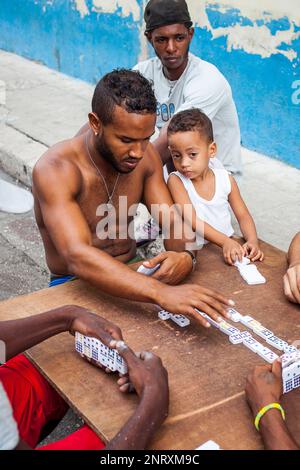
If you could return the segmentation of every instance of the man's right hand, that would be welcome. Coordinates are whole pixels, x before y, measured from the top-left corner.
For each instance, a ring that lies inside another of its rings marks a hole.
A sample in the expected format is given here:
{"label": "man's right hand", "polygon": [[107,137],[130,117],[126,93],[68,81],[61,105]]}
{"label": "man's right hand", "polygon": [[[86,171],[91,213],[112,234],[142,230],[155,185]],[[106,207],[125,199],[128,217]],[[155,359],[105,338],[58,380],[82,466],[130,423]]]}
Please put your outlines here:
{"label": "man's right hand", "polygon": [[128,374],[120,378],[118,382],[121,391],[124,392],[130,391],[130,387],[134,388],[140,400],[136,409],[127,422],[112,441],[108,443],[106,450],[142,450],[146,448],[160,426],[166,418],[168,414],[169,400],[168,377],[166,369],[163,366],[160,358],[150,352],[143,352],[137,355],[122,341],[111,341],[110,347],[116,349],[126,362],[128,367]]}
{"label": "man's right hand", "polygon": [[195,310],[195,308],[206,313],[208,315],[214,320],[220,322],[225,318],[230,319],[230,315],[228,312],[228,308],[234,306],[234,301],[230,300],[213,290],[192,284],[184,284],[179,286],[174,286],[162,285],[159,293],[158,304],[160,306],[164,309],[175,314],[180,314],[189,316],[193,318],[203,326],[210,327],[210,324],[199,314]]}
{"label": "man's right hand", "polygon": [[284,277],[284,292],[288,300],[291,302],[300,304],[300,264],[294,264],[296,265],[290,267]]}
{"label": "man's right hand", "polygon": [[271,403],[280,401],[283,392],[282,383],[282,374],[281,363],[277,360],[271,365],[266,365],[256,366],[247,377],[245,392],[247,401],[252,411],[254,418],[260,410],[265,406]]}
{"label": "man's right hand", "polygon": [[121,392],[128,392],[134,389],[141,400],[146,400],[149,406],[153,406],[153,409],[159,413],[159,420],[163,421],[168,413],[169,399],[168,376],[167,371],[164,367],[160,358],[151,352],[143,351],[137,355],[122,341],[111,341],[110,347],[116,348],[119,354],[123,357],[127,364],[128,370],[128,374],[122,377],[117,381]]}
{"label": "man's right hand", "polygon": [[[258,412],[264,407],[273,403],[280,403],[283,394],[282,377],[282,368],[279,358],[270,365],[264,365],[256,366],[248,376],[245,390],[246,398],[255,419]],[[279,410],[271,410],[264,415],[259,423],[259,428],[264,444],[265,450],[300,450],[298,445],[288,430]]]}

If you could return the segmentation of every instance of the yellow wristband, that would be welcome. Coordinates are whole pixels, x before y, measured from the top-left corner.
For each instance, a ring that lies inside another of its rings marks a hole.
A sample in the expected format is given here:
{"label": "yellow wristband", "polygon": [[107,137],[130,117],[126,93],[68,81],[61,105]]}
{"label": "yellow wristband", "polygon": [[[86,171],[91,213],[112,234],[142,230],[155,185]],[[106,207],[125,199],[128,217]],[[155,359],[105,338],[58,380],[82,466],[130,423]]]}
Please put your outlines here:
{"label": "yellow wristband", "polygon": [[276,403],[272,403],[262,408],[257,414],[254,421],[255,428],[259,431],[259,426],[261,418],[265,415],[265,413],[271,409],[277,409],[281,412],[282,418],[284,421],[285,419],[285,413],[283,409],[280,404],[275,402]]}

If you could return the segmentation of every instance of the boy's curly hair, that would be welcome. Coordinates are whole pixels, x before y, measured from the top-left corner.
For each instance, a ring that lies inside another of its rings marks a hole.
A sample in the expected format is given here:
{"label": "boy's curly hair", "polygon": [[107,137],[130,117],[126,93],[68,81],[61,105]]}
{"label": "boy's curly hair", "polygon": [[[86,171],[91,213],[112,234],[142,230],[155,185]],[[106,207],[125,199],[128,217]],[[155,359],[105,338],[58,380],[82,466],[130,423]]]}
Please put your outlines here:
{"label": "boy's curly hair", "polygon": [[202,136],[206,137],[209,143],[213,143],[214,139],[212,123],[208,116],[201,111],[200,109],[196,108],[191,109],[182,111],[178,113],[173,116],[168,127],[168,135],[171,135],[180,132],[198,131]]}

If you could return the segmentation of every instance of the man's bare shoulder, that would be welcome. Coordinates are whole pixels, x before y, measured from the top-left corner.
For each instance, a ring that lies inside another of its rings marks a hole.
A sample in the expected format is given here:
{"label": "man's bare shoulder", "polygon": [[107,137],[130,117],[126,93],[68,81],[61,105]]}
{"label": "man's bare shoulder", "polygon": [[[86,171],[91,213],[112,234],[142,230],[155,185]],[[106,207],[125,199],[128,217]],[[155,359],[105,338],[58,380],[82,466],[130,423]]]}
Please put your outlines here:
{"label": "man's bare shoulder", "polygon": [[42,155],[35,165],[33,171],[32,177],[34,193],[40,193],[55,192],[57,190],[62,192],[66,191],[73,194],[77,194],[80,190],[82,182],[82,174],[79,163],[81,158],[80,151],[80,145],[81,137],[76,137],[72,139],[60,142],[52,147]]}
{"label": "man's bare shoulder", "polygon": [[153,176],[156,172],[162,173],[163,169],[161,159],[159,154],[155,148],[150,142],[149,145],[148,145],[144,156],[145,164],[144,169],[145,167],[145,177],[149,177]]}

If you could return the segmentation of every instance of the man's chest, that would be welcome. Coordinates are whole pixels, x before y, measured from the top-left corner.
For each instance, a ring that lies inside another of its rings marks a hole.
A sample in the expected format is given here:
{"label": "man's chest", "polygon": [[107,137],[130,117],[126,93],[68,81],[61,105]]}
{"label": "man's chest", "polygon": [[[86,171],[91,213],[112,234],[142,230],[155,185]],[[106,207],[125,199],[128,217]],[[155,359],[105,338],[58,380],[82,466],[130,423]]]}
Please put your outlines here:
{"label": "man's chest", "polygon": [[101,180],[92,177],[85,185],[78,198],[79,206],[90,229],[91,233],[95,233],[98,225],[101,220],[105,219],[107,223],[115,227],[123,226],[127,224],[130,219],[135,215],[137,207],[143,196],[143,190],[141,180],[134,178],[122,179],[122,174],[117,185],[113,183],[107,182],[107,189]]}
{"label": "man's chest", "polygon": [[155,95],[157,100],[157,119],[156,124],[158,128],[163,127],[172,117],[177,111],[184,102],[184,88],[181,83],[175,82],[169,82],[157,80],[153,82],[154,84]]}

